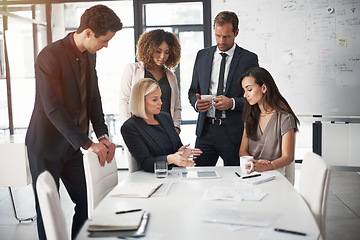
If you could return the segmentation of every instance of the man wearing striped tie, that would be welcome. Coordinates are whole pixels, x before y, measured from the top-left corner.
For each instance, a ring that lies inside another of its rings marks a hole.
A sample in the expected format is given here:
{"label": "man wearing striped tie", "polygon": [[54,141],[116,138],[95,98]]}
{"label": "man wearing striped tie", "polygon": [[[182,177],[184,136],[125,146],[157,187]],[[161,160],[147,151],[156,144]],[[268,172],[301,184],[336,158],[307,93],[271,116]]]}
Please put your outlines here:
{"label": "man wearing striped tie", "polygon": [[[47,46],[39,53],[35,65],[36,91],[34,108],[26,136],[26,143],[30,167],[34,186],[39,174],[46,170],[51,173],[59,188],[59,178],[63,182],[72,200],[75,204],[75,211],[72,228],[72,238],[76,237],[87,217],[87,209],[86,186],[81,148],[95,152],[99,158],[99,162],[103,167],[106,162],[111,162],[115,152],[115,144],[109,141],[107,136],[108,130],[105,124],[95,67],[97,51],[108,46],[108,42],[112,39],[116,32],[122,29],[122,22],[113,11],[104,5],[96,5],[86,10],[81,18],[80,24],[76,32],[69,33],[66,37]],[[34,187],[39,239],[46,239],[45,233],[35,187]],[[99,141],[98,143],[93,142],[88,136],[90,122]]]}
{"label": "man wearing striped tie", "polygon": [[[238,84],[238,79],[240,75],[250,68],[258,66],[258,59],[257,55],[239,46],[234,42],[239,33],[239,20],[235,12],[225,11],[218,13],[214,20],[214,29],[216,45],[198,51],[194,65],[192,81],[188,93],[189,102],[198,113],[198,117],[196,129],[196,137],[195,147],[202,150],[203,154],[195,159],[196,166],[215,166],[221,156],[224,166],[239,166],[239,151],[243,130],[243,122],[241,116],[244,102],[243,91]],[[212,99],[202,99],[201,95],[212,95]]]}

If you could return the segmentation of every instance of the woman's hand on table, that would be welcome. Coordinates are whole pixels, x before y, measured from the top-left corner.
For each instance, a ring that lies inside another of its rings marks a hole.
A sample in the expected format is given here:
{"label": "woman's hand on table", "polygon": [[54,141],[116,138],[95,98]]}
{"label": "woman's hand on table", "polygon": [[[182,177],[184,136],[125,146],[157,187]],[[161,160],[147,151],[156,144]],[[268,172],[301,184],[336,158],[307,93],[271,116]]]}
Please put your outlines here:
{"label": "woman's hand on table", "polygon": [[[260,160],[258,160],[253,159],[248,161],[254,162],[253,163],[253,170],[250,172],[261,172],[265,171],[272,170],[272,168],[271,161],[267,160],[259,159]],[[246,169],[250,169],[251,165],[249,163],[247,164],[246,165]]]}

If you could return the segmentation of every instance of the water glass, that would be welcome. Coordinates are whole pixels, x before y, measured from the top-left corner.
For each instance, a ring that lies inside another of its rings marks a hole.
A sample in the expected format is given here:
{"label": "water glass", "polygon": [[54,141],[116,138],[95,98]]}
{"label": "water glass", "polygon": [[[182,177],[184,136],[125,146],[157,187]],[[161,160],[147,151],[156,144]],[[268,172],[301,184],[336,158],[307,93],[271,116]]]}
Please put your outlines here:
{"label": "water glass", "polygon": [[163,178],[167,177],[168,173],[168,166],[166,161],[158,161],[160,162],[155,162],[154,164],[154,168],[155,174],[157,178]]}

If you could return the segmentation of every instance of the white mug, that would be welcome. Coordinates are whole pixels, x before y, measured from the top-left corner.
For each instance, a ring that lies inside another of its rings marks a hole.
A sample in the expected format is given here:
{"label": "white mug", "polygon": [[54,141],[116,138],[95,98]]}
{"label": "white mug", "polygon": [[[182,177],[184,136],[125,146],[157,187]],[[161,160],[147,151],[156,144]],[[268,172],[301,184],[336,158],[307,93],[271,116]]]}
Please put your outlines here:
{"label": "white mug", "polygon": [[[253,159],[253,156],[241,156],[240,159],[240,165],[242,174],[245,175],[249,174],[253,169],[254,166],[252,161],[250,161],[248,160]],[[246,169],[246,164],[248,164],[249,162],[250,166],[251,164],[250,169]]]}

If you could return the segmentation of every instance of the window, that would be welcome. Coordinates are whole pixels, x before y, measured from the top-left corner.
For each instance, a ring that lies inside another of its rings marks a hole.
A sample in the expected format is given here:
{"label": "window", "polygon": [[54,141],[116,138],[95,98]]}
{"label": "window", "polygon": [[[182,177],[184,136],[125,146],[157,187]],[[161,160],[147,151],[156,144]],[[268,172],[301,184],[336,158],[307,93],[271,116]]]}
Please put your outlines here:
{"label": "window", "polygon": [[6,49],[8,57],[9,73],[11,86],[12,116],[15,132],[21,134],[25,132],[31,115],[35,93],[34,74],[34,37],[34,33],[38,31],[42,31],[46,28],[40,24],[34,25],[35,21],[41,22],[39,9],[44,5],[37,5],[37,7],[29,5],[8,6],[5,12],[8,16],[0,15],[0,19],[5,22],[6,28],[5,33],[2,28],[0,40],[1,44],[0,51],[1,63],[0,67],[1,71],[0,88],[1,88],[0,107],[0,125],[5,133],[8,129],[9,123],[7,91],[5,63],[5,47],[4,40],[6,40]]}
{"label": "window", "polygon": [[105,2],[73,3],[65,3],[64,8],[65,29],[67,34],[68,33],[76,30],[79,25],[81,16],[86,9],[94,5],[101,4],[108,6],[119,16],[123,24],[123,29],[116,33],[109,43],[108,48],[104,48],[97,52],[97,64],[96,68],[98,77],[98,82],[103,105],[103,109],[108,127],[110,136],[114,142],[119,142],[120,134],[120,127],[118,123],[120,84],[121,78],[126,64],[134,61],[135,57],[134,23],[133,10],[133,1],[107,1]]}

